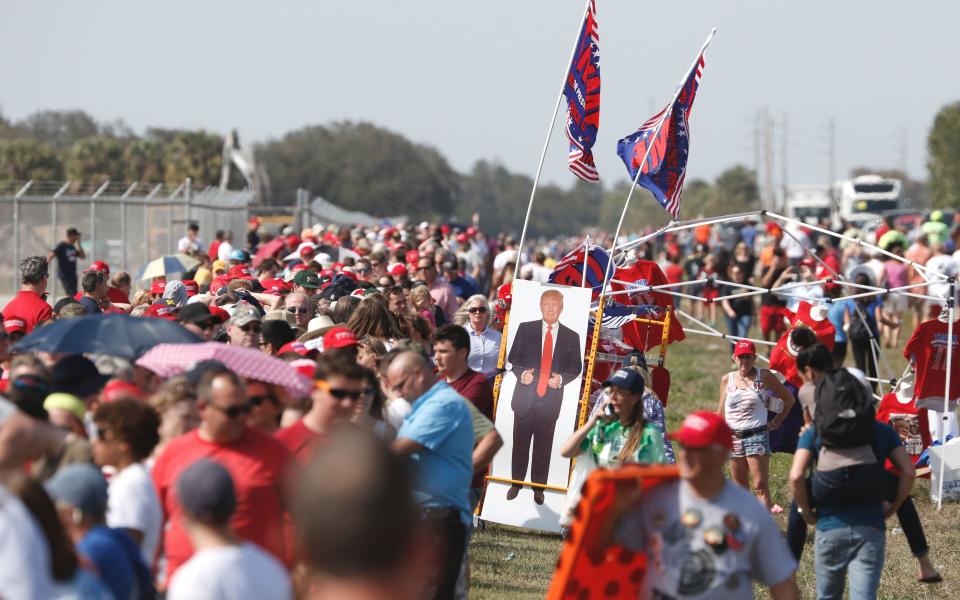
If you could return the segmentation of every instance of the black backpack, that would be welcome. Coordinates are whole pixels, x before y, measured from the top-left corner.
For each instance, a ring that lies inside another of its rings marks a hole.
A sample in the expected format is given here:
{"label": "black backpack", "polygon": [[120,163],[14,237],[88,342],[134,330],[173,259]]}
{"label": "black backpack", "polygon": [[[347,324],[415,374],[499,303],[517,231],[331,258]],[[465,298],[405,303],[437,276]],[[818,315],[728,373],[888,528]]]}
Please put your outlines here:
{"label": "black backpack", "polygon": [[867,389],[860,381],[846,370],[842,368],[826,374],[815,386],[815,404],[814,425],[825,447],[830,448],[847,448],[874,443],[874,426],[875,414],[874,401]]}
{"label": "black backpack", "polygon": [[861,319],[858,313],[854,313],[851,317],[850,325],[847,333],[847,337],[852,340],[855,340],[859,343],[867,343],[872,336],[872,333],[865,322],[865,319]]}

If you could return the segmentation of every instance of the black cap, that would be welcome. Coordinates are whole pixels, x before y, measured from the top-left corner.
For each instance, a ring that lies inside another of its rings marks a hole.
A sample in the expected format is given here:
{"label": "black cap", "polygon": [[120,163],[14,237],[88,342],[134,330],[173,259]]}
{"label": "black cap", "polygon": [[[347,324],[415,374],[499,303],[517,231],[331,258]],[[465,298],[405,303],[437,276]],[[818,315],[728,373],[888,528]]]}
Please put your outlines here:
{"label": "black cap", "polygon": [[66,234],[67,236],[76,235],[81,235],[79,230],[74,227],[71,227],[66,230]]}
{"label": "black cap", "polygon": [[70,304],[79,304],[78,301],[71,297],[64,297],[57,301],[53,307],[53,312],[58,315],[62,309],[66,306]]}
{"label": "black cap", "polygon": [[345,275],[340,274],[335,277],[322,291],[320,295],[321,299],[335,301],[341,297],[349,295],[360,286],[353,279]]}
{"label": "black cap", "polygon": [[208,459],[201,459],[183,471],[178,478],[176,486],[178,499],[183,510],[188,516],[201,522],[214,525],[227,524],[237,505],[234,483],[227,469],[220,464]]}
{"label": "black cap", "polygon": [[209,307],[201,302],[195,302],[186,305],[179,310],[179,321],[194,324],[211,323],[214,319],[209,309]]}
{"label": "black cap", "polygon": [[82,399],[86,397],[99,392],[111,376],[100,374],[93,362],[79,354],[72,354],[62,358],[54,364],[51,373],[52,384],[51,388],[53,392],[64,392],[78,397]]}

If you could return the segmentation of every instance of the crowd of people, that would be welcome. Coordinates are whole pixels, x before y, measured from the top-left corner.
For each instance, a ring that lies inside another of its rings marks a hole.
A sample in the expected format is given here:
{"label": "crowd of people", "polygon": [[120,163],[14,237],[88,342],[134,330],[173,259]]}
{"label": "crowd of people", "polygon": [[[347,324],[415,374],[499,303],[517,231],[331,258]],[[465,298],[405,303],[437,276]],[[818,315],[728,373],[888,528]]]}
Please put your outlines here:
{"label": "crowd of people", "polygon": [[[223,230],[206,246],[196,225],[189,224],[177,250],[193,259],[189,270],[139,281],[99,260],[77,273],[84,254],[81,233],[72,227],[48,256],[28,256],[20,262],[20,291],[2,310],[0,402],[0,549],[0,598],[206,598],[460,598],[469,590],[469,542],[488,467],[505,440],[494,424],[494,390],[513,275],[543,283],[576,240],[541,240],[523,249],[510,236],[489,237],[474,223],[271,229],[253,217],[242,243]],[[665,430],[664,403],[654,390],[642,348],[611,370],[587,421],[562,446],[562,453],[608,469],[627,463],[679,463],[681,481],[641,500],[625,491],[608,539],[656,555],[648,584],[664,597],[752,597],[752,579],[766,584],[776,598],[798,597],[794,574],[809,524],[816,524],[817,595],[840,598],[848,568],[851,597],[872,597],[883,567],[883,519],[897,513],[920,565],[920,581],[939,581],[909,494],[915,469],[896,430],[879,421],[853,446],[833,438],[821,414],[841,401],[871,405],[877,369],[871,340],[897,348],[905,313],[913,310],[916,324],[938,315],[940,304],[898,297],[842,299],[850,290],[821,280],[841,274],[855,283],[890,288],[918,281],[917,270],[859,245],[769,223],[763,231],[749,221],[734,227],[702,225],[634,247],[631,258],[656,262],[669,283],[696,282],[683,292],[709,300],[732,294],[737,282],[771,289],[795,282],[788,292],[738,298],[677,305],[710,324],[722,315],[732,336],[747,337],[756,316],[765,341],[789,334],[796,352],[796,369],[785,378],[757,365],[758,349],[746,339],[732,345],[733,370],[721,379],[719,410],[691,414],[675,435]],[[274,383],[240,375],[216,360],[199,361],[172,378],[115,355],[16,350],[18,340],[55,322],[115,313],[178,323],[202,342],[254,349],[287,363],[311,384],[302,398]],[[868,241],[912,262],[956,275],[960,230],[923,227],[916,235],[887,226]],[[798,415],[790,451],[796,450],[790,483],[794,498],[786,541],[777,529],[769,486],[770,431],[786,429],[791,415]],[[791,324],[804,305],[821,303],[834,330],[829,348]],[[863,379],[849,398],[839,392],[848,343]],[[49,298],[52,260],[65,296]],[[880,483],[857,496],[846,490],[850,481]],[[667,556],[700,557],[697,569]]]}

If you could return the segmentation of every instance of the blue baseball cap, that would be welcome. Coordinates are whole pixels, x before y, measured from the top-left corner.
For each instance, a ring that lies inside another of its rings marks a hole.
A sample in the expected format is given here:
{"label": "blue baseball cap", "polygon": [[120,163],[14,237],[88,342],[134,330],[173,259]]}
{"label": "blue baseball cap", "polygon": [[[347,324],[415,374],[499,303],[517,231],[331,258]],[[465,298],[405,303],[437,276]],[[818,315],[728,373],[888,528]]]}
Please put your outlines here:
{"label": "blue baseball cap", "polygon": [[232,261],[236,261],[247,262],[249,259],[249,254],[245,250],[241,249],[234,249],[229,255],[228,259]]}
{"label": "blue baseball cap", "polygon": [[626,369],[622,368],[614,372],[602,385],[605,388],[611,386],[615,386],[627,390],[632,393],[641,394],[644,390],[644,381],[639,371],[635,369]]}

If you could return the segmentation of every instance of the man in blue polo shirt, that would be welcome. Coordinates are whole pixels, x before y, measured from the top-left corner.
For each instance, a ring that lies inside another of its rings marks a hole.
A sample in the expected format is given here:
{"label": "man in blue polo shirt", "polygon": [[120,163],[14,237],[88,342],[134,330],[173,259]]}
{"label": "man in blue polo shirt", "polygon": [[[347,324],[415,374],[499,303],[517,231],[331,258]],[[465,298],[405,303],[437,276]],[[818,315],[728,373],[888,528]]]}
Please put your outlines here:
{"label": "man in blue polo shirt", "polygon": [[471,415],[463,398],[444,381],[438,380],[426,360],[415,352],[404,352],[393,359],[386,371],[386,383],[401,397],[415,400],[393,443],[393,449],[396,453],[410,457],[414,478],[414,495],[430,535],[443,547],[437,554],[440,562],[435,598],[442,599],[453,597],[467,538],[467,528],[471,520],[468,493],[472,475],[473,432]]}

